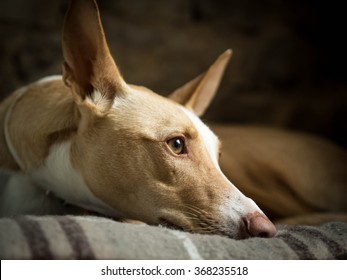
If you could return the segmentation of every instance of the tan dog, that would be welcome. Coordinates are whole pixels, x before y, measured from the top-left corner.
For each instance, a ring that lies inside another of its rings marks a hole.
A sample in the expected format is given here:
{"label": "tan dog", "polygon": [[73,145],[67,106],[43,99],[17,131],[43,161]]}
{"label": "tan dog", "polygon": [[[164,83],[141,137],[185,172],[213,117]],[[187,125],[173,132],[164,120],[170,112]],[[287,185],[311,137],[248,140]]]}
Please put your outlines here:
{"label": "tan dog", "polygon": [[21,172],[12,178],[3,191],[4,195],[1,202],[1,215],[10,215],[26,213],[43,214],[65,212],[64,202],[107,215],[136,219],[152,224],[162,224],[193,232],[221,234],[236,238],[253,236],[273,237],[277,230],[252,200],[244,196],[222,173],[218,164],[219,140],[197,116],[202,114],[212,99],[231,53],[227,51],[218,58],[208,71],[172,94],[171,99],[164,98],[145,88],[126,84],[109,52],[95,1],[73,0],[66,16],[63,35],[64,69],[63,77],[58,76],[46,78],[19,90],[5,100],[0,106],[0,166]]}

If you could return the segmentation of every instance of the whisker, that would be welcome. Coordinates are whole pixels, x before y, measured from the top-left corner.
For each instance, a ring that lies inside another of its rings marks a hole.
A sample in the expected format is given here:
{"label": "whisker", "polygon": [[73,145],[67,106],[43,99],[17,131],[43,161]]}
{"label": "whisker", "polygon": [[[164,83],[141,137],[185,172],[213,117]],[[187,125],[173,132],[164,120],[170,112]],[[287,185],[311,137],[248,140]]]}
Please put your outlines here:
{"label": "whisker", "polygon": [[185,205],[182,212],[190,223],[194,226],[189,229],[184,229],[190,232],[205,234],[218,234],[229,235],[230,229],[225,225],[221,224],[213,217],[211,213],[206,210],[201,208],[194,205]]}

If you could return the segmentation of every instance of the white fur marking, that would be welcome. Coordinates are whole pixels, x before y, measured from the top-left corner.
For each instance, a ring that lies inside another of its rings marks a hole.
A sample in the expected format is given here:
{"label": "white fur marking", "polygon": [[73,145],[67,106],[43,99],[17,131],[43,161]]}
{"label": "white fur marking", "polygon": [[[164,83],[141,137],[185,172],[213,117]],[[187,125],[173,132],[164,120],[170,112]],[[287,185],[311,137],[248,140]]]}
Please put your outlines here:
{"label": "white fur marking", "polygon": [[49,76],[39,79],[36,83],[40,84],[52,81],[61,80],[62,80],[62,76],[60,75],[53,75]]}
{"label": "white fur marking", "polygon": [[110,101],[98,90],[95,89],[92,93],[90,98],[92,103],[93,103],[98,107],[104,109],[106,109],[108,106]]}
{"label": "white fur marking", "polygon": [[142,92],[127,86],[126,89],[129,94],[125,97],[116,95],[116,96],[113,103],[112,108],[116,110],[121,110],[126,107],[133,102],[134,98],[137,94],[142,94]]}
{"label": "white fur marking", "polygon": [[217,169],[217,170],[221,170],[220,169],[218,162],[218,139],[214,133],[192,112],[185,108],[182,109],[192,122],[199,133],[204,143],[212,161]]}
{"label": "white fur marking", "polygon": [[88,187],[81,176],[74,169],[71,163],[70,156],[70,142],[66,142],[58,144],[51,147],[49,155],[45,160],[42,166],[39,167],[32,175],[36,183],[37,183],[45,189],[50,191],[60,198],[74,205],[104,214],[114,216],[120,216],[120,213],[115,210],[95,196]]}

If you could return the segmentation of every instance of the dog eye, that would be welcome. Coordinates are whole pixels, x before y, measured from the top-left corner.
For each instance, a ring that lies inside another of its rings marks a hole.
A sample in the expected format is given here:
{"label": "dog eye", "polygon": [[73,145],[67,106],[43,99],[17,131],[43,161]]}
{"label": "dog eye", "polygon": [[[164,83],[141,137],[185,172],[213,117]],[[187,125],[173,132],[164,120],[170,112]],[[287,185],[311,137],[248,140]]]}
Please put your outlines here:
{"label": "dog eye", "polygon": [[177,138],[173,138],[167,141],[167,143],[170,149],[176,154],[183,154],[185,146],[184,141],[182,138],[176,137]]}

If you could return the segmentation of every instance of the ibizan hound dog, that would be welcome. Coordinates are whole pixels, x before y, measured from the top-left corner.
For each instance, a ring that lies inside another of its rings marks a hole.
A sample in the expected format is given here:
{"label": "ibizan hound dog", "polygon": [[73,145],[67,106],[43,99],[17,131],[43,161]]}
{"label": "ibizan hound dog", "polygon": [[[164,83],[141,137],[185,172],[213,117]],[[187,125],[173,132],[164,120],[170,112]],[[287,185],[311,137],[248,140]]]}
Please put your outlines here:
{"label": "ibizan hound dog", "polygon": [[218,86],[219,81],[231,54],[230,49],[221,55],[206,73],[173,94],[171,98],[165,98],[143,87],[130,85],[124,81],[108,49],[96,3],[90,0],[73,0],[66,15],[63,33],[63,51],[64,57],[63,76],[48,77],[18,90],[1,104],[0,114],[2,122],[1,137],[1,166],[20,171],[6,187],[1,204],[1,215],[29,213],[59,213],[64,207],[63,202],[110,216],[140,220],[150,224],[163,224],[193,232],[221,234],[237,238],[253,236],[273,236],[276,232],[275,227],[252,200],[243,195],[223,174],[218,164],[219,140],[197,116],[203,113]]}
{"label": "ibizan hound dog", "polygon": [[[231,53],[230,49],[223,53],[206,72],[172,93],[167,99],[144,87],[127,84],[122,77],[108,49],[96,2],[91,0],[72,0],[65,19],[63,34],[63,48],[64,60],[62,76],[47,77],[16,91],[0,104],[0,166],[17,172],[3,190],[0,209],[2,216],[21,214],[53,214],[66,213],[67,204],[113,217],[139,220],[151,224],[160,224],[193,232],[225,235],[233,238],[262,237],[273,237],[276,233],[276,228],[254,202],[239,191],[222,172],[218,162],[221,149],[220,139],[198,118],[203,114],[216,92]],[[290,182],[288,203],[284,196],[273,202],[273,208],[267,202],[263,204],[276,218],[283,218],[287,214],[309,213],[313,205],[324,208],[326,201],[335,201],[335,210],[345,209],[345,197],[340,195],[346,188],[334,182],[335,194],[321,200],[311,193],[312,187],[321,182],[322,189],[329,178],[323,176],[325,170],[319,169],[315,175],[315,165],[307,166],[321,158],[310,157],[305,165],[305,153],[296,149],[303,147],[320,148],[327,145],[327,152],[323,153],[324,161],[341,154],[341,160],[335,163],[341,168],[330,174],[342,179],[341,171],[345,166],[345,155],[329,144],[294,134],[256,128],[224,128],[216,126],[216,130],[222,137],[226,151],[221,159],[228,177],[233,179],[250,196],[258,198],[271,197],[265,186],[274,193]],[[310,196],[296,202],[295,192]],[[288,146],[291,158],[286,158],[283,148]],[[300,187],[309,181],[309,187],[304,190]],[[277,217],[275,208],[283,210]]]}

